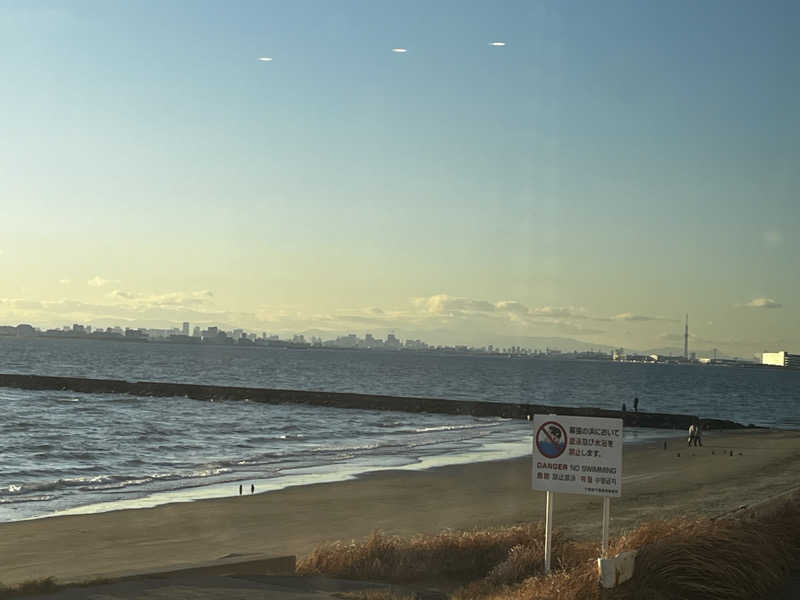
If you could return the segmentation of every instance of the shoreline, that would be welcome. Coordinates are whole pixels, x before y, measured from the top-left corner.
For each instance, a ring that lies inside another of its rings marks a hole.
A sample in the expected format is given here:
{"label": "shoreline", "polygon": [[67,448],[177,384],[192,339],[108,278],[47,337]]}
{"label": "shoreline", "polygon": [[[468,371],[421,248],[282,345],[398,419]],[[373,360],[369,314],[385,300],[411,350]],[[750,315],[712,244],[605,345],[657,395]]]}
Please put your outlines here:
{"label": "shoreline", "polygon": [[[241,483],[245,488],[242,497],[274,492],[292,487],[348,481],[373,474],[387,471],[414,472],[451,466],[511,460],[531,456],[532,435],[528,435],[526,439],[516,442],[491,441],[481,444],[481,449],[464,451],[451,456],[433,455],[418,457],[416,461],[401,465],[382,465],[366,456],[351,463],[331,464],[288,469],[278,476],[267,478],[244,478],[215,483],[201,483],[176,489],[145,492],[133,498],[90,502],[46,513],[0,523],[10,523],[64,516],[94,514],[119,510],[138,510],[173,504],[239,497],[235,488]],[[625,441],[625,446],[661,442],[678,438],[682,439],[686,436],[676,430],[659,430],[640,428],[629,428],[624,431],[628,437]],[[257,491],[254,495],[247,492],[251,483]],[[131,490],[130,495],[136,494],[136,490]]]}
{"label": "shoreline", "polygon": [[[326,540],[363,538],[377,528],[389,534],[410,535],[449,529],[467,529],[543,519],[544,493],[530,491],[530,455],[510,459],[436,467],[418,471],[388,470],[368,473],[346,481],[301,485],[267,493],[83,515],[59,516],[0,524],[0,555],[8,557],[0,567],[0,581],[7,585],[33,578],[52,576],[66,582],[181,564],[213,561],[229,554],[304,555]],[[783,430],[753,430],[738,432],[719,432],[705,436],[705,447],[687,449],[682,441],[667,441],[669,449],[663,451],[663,440],[624,446],[623,497],[612,500],[612,536],[647,520],[677,516],[718,516],[746,504],[752,504],[794,487],[800,478],[800,432]],[[562,494],[555,499],[555,527],[579,539],[599,539],[601,498]]]}

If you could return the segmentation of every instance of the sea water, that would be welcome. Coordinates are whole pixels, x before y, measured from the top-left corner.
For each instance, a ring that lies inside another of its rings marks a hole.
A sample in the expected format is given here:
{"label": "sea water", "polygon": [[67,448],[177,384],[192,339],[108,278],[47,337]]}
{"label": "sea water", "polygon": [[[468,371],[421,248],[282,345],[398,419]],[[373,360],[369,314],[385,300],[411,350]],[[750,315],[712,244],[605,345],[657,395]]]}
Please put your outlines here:
{"label": "sea water", "polygon": [[[238,494],[239,484],[247,494],[252,483],[258,493],[288,486],[339,480],[382,469],[412,469],[525,455],[531,451],[531,435],[529,423],[495,418],[354,410],[296,405],[272,405],[243,401],[210,401],[0,388],[0,520],[7,521],[58,514],[138,507]],[[800,372],[758,369],[636,364],[341,350],[289,350],[66,340],[0,338],[0,372],[248,386],[614,408],[639,396],[640,410],[696,414],[767,426],[800,428],[797,406]],[[627,441],[682,433],[627,429]]]}

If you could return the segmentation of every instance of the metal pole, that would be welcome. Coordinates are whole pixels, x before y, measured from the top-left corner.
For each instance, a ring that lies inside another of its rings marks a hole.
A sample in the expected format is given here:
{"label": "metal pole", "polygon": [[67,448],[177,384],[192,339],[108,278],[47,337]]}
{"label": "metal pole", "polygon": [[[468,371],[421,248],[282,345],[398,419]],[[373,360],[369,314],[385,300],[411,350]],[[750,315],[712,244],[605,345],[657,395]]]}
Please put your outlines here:
{"label": "metal pole", "polygon": [[551,553],[552,531],[552,517],[553,501],[554,493],[548,490],[546,493],[546,511],[545,534],[545,539],[544,560],[545,558],[544,573],[547,574],[550,572],[551,564]]}
{"label": "metal pole", "polygon": [[608,549],[608,544],[610,521],[610,497],[604,497],[603,501],[602,524],[602,544],[601,548],[602,552],[602,557],[605,557]]}

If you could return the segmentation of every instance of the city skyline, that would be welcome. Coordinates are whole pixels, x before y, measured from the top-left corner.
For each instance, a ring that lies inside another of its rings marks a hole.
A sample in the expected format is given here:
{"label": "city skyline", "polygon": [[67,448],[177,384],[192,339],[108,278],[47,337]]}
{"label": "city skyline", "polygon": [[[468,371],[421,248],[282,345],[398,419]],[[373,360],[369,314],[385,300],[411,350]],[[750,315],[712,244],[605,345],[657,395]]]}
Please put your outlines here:
{"label": "city skyline", "polygon": [[58,327],[75,322],[157,328],[187,321],[288,334],[314,331],[334,337],[354,330],[478,346],[505,338],[561,337],[609,347],[682,349],[684,314],[691,317],[689,347],[749,356],[768,350],[800,350],[800,287],[795,264],[800,251],[800,176],[795,169],[799,41],[793,34],[800,10],[795,3],[674,2],[660,7],[620,1],[580,7],[548,2],[437,2],[426,8],[389,2],[299,3],[241,2],[234,9],[207,2],[120,6],[88,1],[0,3],[0,33],[9,49],[0,65],[0,74],[14,89],[0,98],[8,124],[0,154],[4,231],[0,241],[0,322]]}
{"label": "city skyline", "polygon": [[[97,326],[90,323],[75,323],[49,327],[42,327],[33,323],[0,324],[0,336],[29,337],[84,337],[96,339],[113,339],[120,336],[158,341],[168,340],[179,341],[183,338],[193,338],[212,341],[216,338],[227,341],[250,340],[337,347],[355,347],[369,349],[406,349],[417,350],[456,349],[484,352],[522,353],[555,352],[603,353],[609,356],[628,353],[636,356],[659,355],[669,358],[695,359],[704,356],[715,359],[726,355],[726,349],[689,346],[689,339],[697,339],[689,334],[688,317],[684,324],[683,351],[666,340],[664,346],[645,348],[626,348],[622,346],[610,346],[567,337],[495,336],[493,343],[470,343],[457,339],[433,342],[408,334],[398,333],[397,329],[364,329],[355,333],[351,330],[345,333],[311,329],[303,331],[252,331],[238,326],[205,323],[201,325],[185,321],[161,327],[144,327],[112,325]],[[727,353],[728,358],[759,359],[763,351],[742,357]],[[627,319],[636,317],[628,315],[620,315]]]}

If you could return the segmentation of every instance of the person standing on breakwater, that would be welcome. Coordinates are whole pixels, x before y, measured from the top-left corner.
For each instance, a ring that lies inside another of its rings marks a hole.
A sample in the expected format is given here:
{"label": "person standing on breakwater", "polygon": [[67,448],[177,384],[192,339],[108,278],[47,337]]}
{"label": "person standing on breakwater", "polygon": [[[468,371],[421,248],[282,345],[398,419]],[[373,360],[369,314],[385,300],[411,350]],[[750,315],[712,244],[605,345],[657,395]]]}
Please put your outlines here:
{"label": "person standing on breakwater", "polygon": [[639,401],[638,397],[635,397],[634,400],[634,411],[638,413],[638,409]]}

